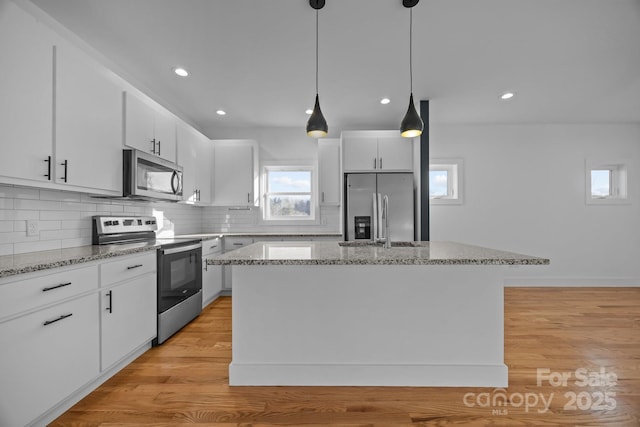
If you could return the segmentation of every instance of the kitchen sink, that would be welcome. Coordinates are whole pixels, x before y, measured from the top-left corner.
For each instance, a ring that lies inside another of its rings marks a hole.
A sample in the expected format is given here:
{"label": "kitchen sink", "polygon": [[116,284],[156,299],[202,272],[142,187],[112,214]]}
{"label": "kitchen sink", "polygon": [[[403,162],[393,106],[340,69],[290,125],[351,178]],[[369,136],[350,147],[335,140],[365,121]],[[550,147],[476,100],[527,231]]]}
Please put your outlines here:
{"label": "kitchen sink", "polygon": [[[384,243],[379,243],[368,240],[366,241],[342,241],[338,242],[339,246],[349,247],[370,246],[376,246],[383,247]],[[392,241],[391,244],[392,247],[421,247],[428,246],[429,242],[415,241]]]}

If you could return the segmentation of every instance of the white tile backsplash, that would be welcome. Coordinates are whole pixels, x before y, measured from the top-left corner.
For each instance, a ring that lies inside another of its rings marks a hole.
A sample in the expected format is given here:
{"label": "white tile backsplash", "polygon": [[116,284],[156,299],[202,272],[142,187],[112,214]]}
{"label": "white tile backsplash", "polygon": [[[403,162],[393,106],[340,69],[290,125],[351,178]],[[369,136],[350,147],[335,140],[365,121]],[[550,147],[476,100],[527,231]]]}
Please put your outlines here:
{"label": "white tile backsplash", "polygon": [[[299,226],[276,226],[260,224],[260,208],[242,209],[223,207],[197,207],[190,205],[165,202],[144,202],[99,198],[94,198],[85,194],[62,191],[27,188],[0,184],[0,255],[4,255],[90,245],[92,223],[90,218],[94,215],[154,215],[158,219],[159,229],[158,235],[162,237],[177,234],[189,234],[213,232],[285,232],[340,233],[340,207],[321,207],[320,212],[320,224]],[[26,220],[38,220],[39,232],[37,236],[26,236]]]}
{"label": "white tile backsplash", "polygon": [[[26,188],[8,185],[0,185],[0,255],[5,255],[88,245],[91,245],[91,217],[98,214],[109,215],[131,214],[136,215],[155,215],[163,226],[162,232],[166,235],[173,233],[178,234],[202,233],[202,208],[181,204],[157,202],[138,202],[93,198],[85,194],[62,191]],[[39,232],[37,236],[26,236],[26,220],[38,220]]]}

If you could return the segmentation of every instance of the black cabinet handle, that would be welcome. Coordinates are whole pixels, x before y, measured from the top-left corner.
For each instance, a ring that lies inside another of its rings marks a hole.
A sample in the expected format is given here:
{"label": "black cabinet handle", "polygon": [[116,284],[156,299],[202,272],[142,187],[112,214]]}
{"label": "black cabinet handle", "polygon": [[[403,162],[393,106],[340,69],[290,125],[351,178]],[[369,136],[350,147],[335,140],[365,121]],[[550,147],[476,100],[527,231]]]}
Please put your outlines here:
{"label": "black cabinet handle", "polygon": [[219,245],[212,245],[214,246],[210,246],[210,249],[218,248],[216,247]]}
{"label": "black cabinet handle", "polygon": [[374,157],[374,169],[376,169],[377,161],[376,157],[375,159]]}
{"label": "black cabinet handle", "polygon": [[250,203],[250,193],[248,193],[248,195],[247,202]]}
{"label": "black cabinet handle", "polygon": [[141,267],[144,265],[142,264],[136,264],[138,265],[129,266],[128,265],[127,270],[129,270]]}
{"label": "black cabinet handle", "polygon": [[107,295],[109,300],[109,304],[107,308],[105,309],[110,313],[112,313],[112,291],[108,291],[106,295]]}
{"label": "black cabinet handle", "polygon": [[383,167],[383,161],[381,156],[379,161],[380,167],[381,170]]}
{"label": "black cabinet handle", "polygon": [[324,204],[325,200],[325,193],[323,190],[322,195],[322,201]]}
{"label": "black cabinet handle", "polygon": [[63,287],[68,286],[72,284],[72,282],[66,282],[68,283],[64,283],[57,285],[43,288],[42,291],[45,292]]}
{"label": "black cabinet handle", "polygon": [[49,157],[43,161],[47,163],[48,163],[47,168],[47,173],[44,175],[50,182],[51,178],[51,156],[47,156]]}
{"label": "black cabinet handle", "polygon": [[63,315],[53,320],[45,321],[42,326],[46,326],[55,323],[59,321],[67,318],[72,316],[72,313],[68,313],[70,314]]}
{"label": "black cabinet handle", "polygon": [[161,142],[159,139],[157,142],[157,155],[160,156],[161,154]]}
{"label": "black cabinet handle", "polygon": [[156,154],[156,143],[155,138],[150,141],[152,145],[151,153]]}
{"label": "black cabinet handle", "polygon": [[66,183],[67,182],[68,170],[68,160],[64,160],[64,162],[59,165],[65,166],[64,167],[64,176],[60,178]]}
{"label": "black cabinet handle", "polygon": [[233,243],[233,245],[237,246],[241,246],[244,244],[242,243]]}

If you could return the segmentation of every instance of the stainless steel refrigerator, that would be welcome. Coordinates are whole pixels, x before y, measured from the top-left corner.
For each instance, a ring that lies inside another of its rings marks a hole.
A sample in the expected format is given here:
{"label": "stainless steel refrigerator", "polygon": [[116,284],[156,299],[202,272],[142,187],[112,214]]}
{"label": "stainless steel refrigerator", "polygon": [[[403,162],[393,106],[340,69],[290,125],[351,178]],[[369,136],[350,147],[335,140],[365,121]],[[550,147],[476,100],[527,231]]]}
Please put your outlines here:
{"label": "stainless steel refrigerator", "polygon": [[377,236],[383,236],[382,206],[379,201],[384,195],[388,196],[390,236],[392,241],[416,241],[415,235],[414,204],[414,182],[412,173],[353,173],[346,175],[345,208],[345,240],[352,241],[372,240]]}

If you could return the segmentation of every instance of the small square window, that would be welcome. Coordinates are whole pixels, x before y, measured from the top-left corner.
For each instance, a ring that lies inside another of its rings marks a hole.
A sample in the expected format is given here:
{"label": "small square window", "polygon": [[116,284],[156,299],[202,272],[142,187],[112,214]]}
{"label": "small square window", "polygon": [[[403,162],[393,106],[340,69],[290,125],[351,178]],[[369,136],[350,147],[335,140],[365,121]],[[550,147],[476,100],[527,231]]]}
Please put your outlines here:
{"label": "small square window", "polygon": [[264,194],[263,217],[265,221],[292,221],[315,220],[314,171],[313,166],[273,165],[264,166]]}
{"label": "small square window", "polygon": [[433,159],[429,167],[429,196],[431,204],[462,204],[462,159]]}
{"label": "small square window", "polygon": [[621,162],[598,162],[591,160],[587,160],[586,173],[586,204],[613,204],[628,203],[627,190],[627,166]]}

